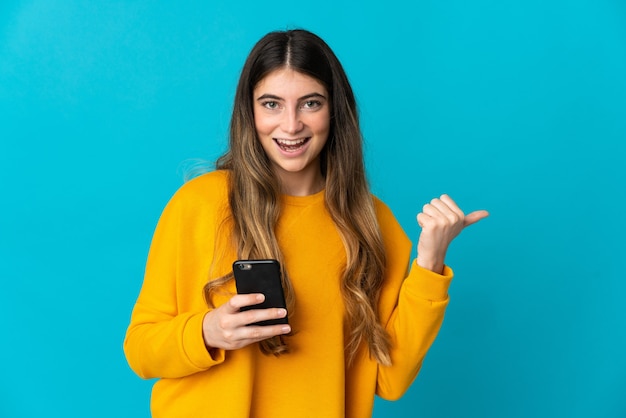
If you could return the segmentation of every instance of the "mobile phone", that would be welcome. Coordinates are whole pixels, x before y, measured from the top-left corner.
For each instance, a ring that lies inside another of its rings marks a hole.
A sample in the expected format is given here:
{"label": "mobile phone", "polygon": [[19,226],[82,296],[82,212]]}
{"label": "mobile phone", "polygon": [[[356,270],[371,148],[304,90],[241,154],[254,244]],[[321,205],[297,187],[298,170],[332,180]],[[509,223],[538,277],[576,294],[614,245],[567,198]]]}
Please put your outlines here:
{"label": "mobile phone", "polygon": [[[286,308],[286,306],[281,279],[280,265],[277,260],[268,259],[266,260],[238,260],[233,263],[233,271],[237,292],[239,294],[262,293],[265,297],[264,302],[256,305],[241,307],[242,311],[253,309],[278,308]],[[265,325],[288,324],[287,317],[262,321],[260,321],[249,325]]]}

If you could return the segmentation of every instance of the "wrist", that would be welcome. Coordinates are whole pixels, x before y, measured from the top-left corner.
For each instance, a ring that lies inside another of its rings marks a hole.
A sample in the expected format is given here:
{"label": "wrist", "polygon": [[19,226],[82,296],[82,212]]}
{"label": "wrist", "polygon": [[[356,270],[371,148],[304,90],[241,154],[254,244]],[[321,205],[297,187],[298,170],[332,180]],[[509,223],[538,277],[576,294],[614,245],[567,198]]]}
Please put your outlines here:
{"label": "wrist", "polygon": [[208,350],[215,348],[209,338],[208,325],[208,317],[211,312],[212,311],[208,311],[203,317],[202,324],[202,336],[205,346]]}
{"label": "wrist", "polygon": [[425,269],[429,270],[438,274],[442,274],[444,269],[444,260],[437,258],[427,258],[418,256],[416,261],[417,265]]}

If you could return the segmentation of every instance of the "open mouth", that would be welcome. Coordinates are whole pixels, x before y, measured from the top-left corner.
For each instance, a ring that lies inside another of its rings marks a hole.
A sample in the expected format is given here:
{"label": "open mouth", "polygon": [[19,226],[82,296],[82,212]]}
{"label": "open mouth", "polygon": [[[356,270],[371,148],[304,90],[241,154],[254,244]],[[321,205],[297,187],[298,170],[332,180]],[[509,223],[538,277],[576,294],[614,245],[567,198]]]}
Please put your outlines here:
{"label": "open mouth", "polygon": [[273,139],[277,144],[282,151],[292,153],[298,151],[310,140],[310,136],[306,138],[301,138],[290,140],[289,139],[273,138]]}

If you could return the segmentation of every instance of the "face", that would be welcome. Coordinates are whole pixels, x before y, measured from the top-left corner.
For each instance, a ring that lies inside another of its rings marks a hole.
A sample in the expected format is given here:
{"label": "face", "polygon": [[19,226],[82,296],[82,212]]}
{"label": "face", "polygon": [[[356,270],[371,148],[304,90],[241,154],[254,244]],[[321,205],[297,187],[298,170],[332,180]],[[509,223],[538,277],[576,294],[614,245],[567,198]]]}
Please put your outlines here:
{"label": "face", "polygon": [[255,127],[259,139],[272,164],[273,169],[286,188],[297,188],[294,194],[304,194],[317,192],[323,182],[320,167],[320,153],[327,141],[330,129],[330,105],[327,89],[316,79],[288,68],[272,71],[255,86],[253,93]]}

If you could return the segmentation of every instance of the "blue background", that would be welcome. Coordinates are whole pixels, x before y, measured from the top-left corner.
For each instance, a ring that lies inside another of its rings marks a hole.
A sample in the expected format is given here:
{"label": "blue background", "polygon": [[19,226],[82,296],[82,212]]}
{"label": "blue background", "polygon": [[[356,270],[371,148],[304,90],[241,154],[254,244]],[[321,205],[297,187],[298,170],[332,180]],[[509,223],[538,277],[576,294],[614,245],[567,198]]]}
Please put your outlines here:
{"label": "blue background", "polygon": [[491,217],[465,231],[454,243],[448,258],[456,273],[445,323],[416,382],[399,402],[376,401],[375,417],[626,417],[626,287],[623,274],[626,134],[626,2],[619,0],[513,0],[387,2],[200,2],[4,0],[0,4],[0,304],[2,372],[0,383],[0,417],[40,417],[56,412],[66,417],[148,417],[150,382],[142,381],[129,370],[122,352],[123,337],[141,281],[151,235],[163,206],[182,182],[181,163],[194,157],[212,160],[223,151],[234,90],[240,68],[253,43],[269,30],[303,27],[322,35],[342,60],[360,102],[371,188],[389,204],[413,241],[420,233],[414,217],[426,201],[446,191],[466,210],[490,209]]}

